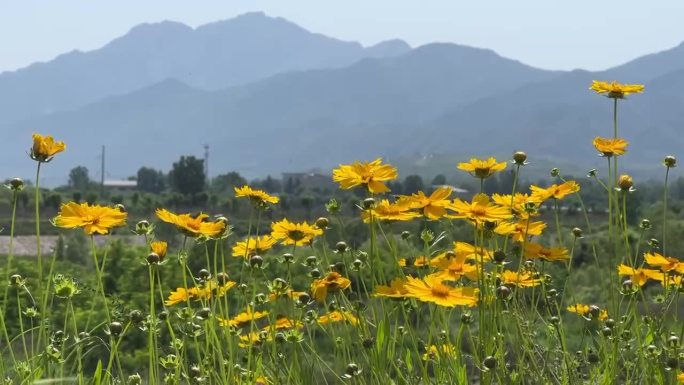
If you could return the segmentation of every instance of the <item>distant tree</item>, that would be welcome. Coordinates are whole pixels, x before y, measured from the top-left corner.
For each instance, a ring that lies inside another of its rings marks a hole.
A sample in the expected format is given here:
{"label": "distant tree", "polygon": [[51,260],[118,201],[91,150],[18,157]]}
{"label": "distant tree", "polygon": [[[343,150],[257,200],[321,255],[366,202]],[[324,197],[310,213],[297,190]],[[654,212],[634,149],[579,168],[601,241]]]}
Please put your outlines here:
{"label": "distant tree", "polygon": [[403,185],[404,194],[410,194],[415,193],[418,191],[423,191],[424,187],[422,178],[418,175],[410,175],[405,178]]}
{"label": "distant tree", "polygon": [[137,173],[137,188],[141,191],[153,193],[159,193],[163,191],[165,187],[165,176],[161,171],[146,167],[141,167]]}
{"label": "distant tree", "polygon": [[192,195],[204,191],[206,180],[204,170],[204,161],[193,156],[181,156],[178,162],[175,162],[169,175],[169,179],[173,190],[185,195]]}
{"label": "distant tree", "polygon": [[284,188],[284,192],[291,194],[295,193],[295,192],[297,188],[300,184],[300,180],[291,177],[286,180]]}
{"label": "distant tree", "polygon": [[279,180],[272,178],[269,174],[266,179],[261,183],[261,188],[270,193],[276,193],[281,191],[282,189],[282,184]]}
{"label": "distant tree", "polygon": [[77,166],[70,171],[69,176],[69,186],[73,189],[83,191],[88,189],[90,182],[90,180],[87,167],[82,166]]}
{"label": "distant tree", "polygon": [[433,179],[431,185],[435,186],[444,185],[446,184],[446,179],[445,175],[441,174],[437,174]]}
{"label": "distant tree", "polygon": [[53,193],[48,195],[45,197],[44,202],[45,206],[56,210],[60,207],[62,200],[62,196],[58,193]]}
{"label": "distant tree", "polygon": [[232,192],[235,187],[240,187],[247,184],[247,180],[237,172],[233,171],[225,174],[218,175],[212,179],[211,188],[213,191],[221,193]]}

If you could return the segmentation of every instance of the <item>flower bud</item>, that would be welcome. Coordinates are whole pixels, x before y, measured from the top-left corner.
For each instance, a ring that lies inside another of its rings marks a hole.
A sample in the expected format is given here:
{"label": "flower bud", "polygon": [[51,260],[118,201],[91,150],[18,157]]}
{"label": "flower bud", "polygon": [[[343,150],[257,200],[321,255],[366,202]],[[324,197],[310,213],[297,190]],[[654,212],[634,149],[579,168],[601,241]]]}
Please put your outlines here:
{"label": "flower bud", "polygon": [[550,172],[550,175],[553,177],[558,177],[560,175],[560,171],[559,168],[552,168]]}
{"label": "flower bud", "polygon": [[560,318],[557,316],[553,316],[549,318],[549,322],[554,325],[558,325],[560,322]]}
{"label": "flower bud", "polygon": [[159,263],[161,259],[159,255],[156,253],[152,252],[151,254],[150,252],[146,258],[147,262],[151,265],[155,265]]}
{"label": "flower bud", "polygon": [[123,213],[127,212],[126,211],[126,209],[124,205],[122,204],[118,204],[114,205],[114,208],[118,210]]}
{"label": "flower bud", "polygon": [[583,232],[581,228],[577,227],[576,227],[572,229],[572,233],[575,238],[582,238],[583,236]]}
{"label": "flower bud", "polygon": [[375,206],[375,199],[373,198],[367,198],[362,201],[362,207],[364,210],[368,210],[374,208]]}
{"label": "flower bud", "polygon": [[497,286],[496,292],[497,298],[498,298],[505,301],[509,299],[511,295],[511,290],[508,286],[502,285],[498,287]]}
{"label": "flower bud", "polygon": [[282,258],[283,262],[288,263],[292,263],[294,260],[294,255],[290,253],[284,253],[282,256]]}
{"label": "flower bud", "polygon": [[407,240],[411,235],[411,233],[410,232],[405,230],[401,232],[401,237],[403,240]]}
{"label": "flower bud", "polygon": [[601,308],[595,305],[591,305],[590,307],[589,305],[589,313],[592,317],[594,319],[598,319],[601,313]]}
{"label": "flower bud", "polygon": [[229,276],[227,273],[223,272],[219,272],[216,277],[216,279],[219,285],[223,286],[224,285],[229,282]]}
{"label": "flower bud", "polygon": [[250,266],[254,268],[260,268],[263,264],[263,259],[262,257],[258,255],[255,255],[251,257],[249,261]]}
{"label": "flower bud", "polygon": [[147,220],[142,220],[138,222],[137,221],[135,228],[135,233],[138,235],[145,235],[150,233],[153,227],[150,224]]}
{"label": "flower bud", "polygon": [[506,258],[506,253],[502,250],[495,250],[493,254],[493,259],[495,262],[500,264],[504,262]]}
{"label": "flower bud", "polygon": [[10,285],[16,287],[23,286],[25,282],[20,274],[13,274],[10,278]]}
{"label": "flower bud", "polygon": [[618,186],[621,191],[631,191],[633,188],[633,178],[626,174],[624,174],[619,177],[618,182]]}
{"label": "flower bud", "polygon": [[321,271],[316,268],[315,268],[310,271],[310,276],[315,279],[317,279],[321,277]]}
{"label": "flower bud", "polygon": [[664,158],[664,162],[663,162],[666,167],[671,168],[676,167],[676,159],[674,156],[670,155],[669,155]]}
{"label": "flower bud", "polygon": [[464,324],[469,324],[473,322],[472,315],[468,312],[464,312],[461,316],[461,322]]}
{"label": "flower bud", "polygon": [[315,224],[319,229],[324,230],[329,226],[329,220],[325,217],[321,217],[316,220]]}
{"label": "flower bud", "polygon": [[109,324],[109,331],[111,335],[115,337],[119,336],[122,332],[123,330],[123,326],[120,322],[116,321],[114,321]]}
{"label": "flower bud", "polygon": [[347,251],[348,247],[347,243],[343,241],[339,241],[341,242],[337,242],[335,248],[337,253],[343,253]]}
{"label": "flower bud", "polygon": [[198,273],[198,278],[202,281],[206,281],[210,279],[211,277],[211,273],[206,269],[201,269]]}
{"label": "flower bud", "polygon": [[133,310],[129,312],[129,319],[130,319],[132,323],[136,324],[142,322],[144,318],[142,312],[138,310]]}
{"label": "flower bud", "polygon": [[487,356],[484,360],[483,362],[483,366],[488,369],[490,370],[494,370],[495,369],[497,365],[497,361],[495,357],[491,356]]}
{"label": "flower bud", "polygon": [[677,348],[679,345],[679,338],[673,333],[671,333],[671,334],[667,340],[667,343],[669,347],[673,348]]}
{"label": "flower bud", "polygon": [[207,307],[204,307],[197,312],[197,317],[199,317],[201,319],[205,320],[209,318],[211,314],[211,309]]}
{"label": "flower bud", "polygon": [[310,256],[306,258],[305,262],[306,266],[312,267],[317,265],[318,263],[318,258],[315,256]]}
{"label": "flower bud", "polygon": [[13,191],[22,191],[25,185],[24,182],[21,178],[12,178],[9,182],[8,187]]}
{"label": "flower bud", "polygon": [[526,160],[527,158],[527,154],[522,151],[518,151],[513,154],[513,161],[516,165],[520,165],[521,166],[527,164]]}
{"label": "flower bud", "polygon": [[127,383],[129,385],[141,385],[142,383],[142,379],[140,375],[136,373],[137,374],[135,374],[128,376]]}

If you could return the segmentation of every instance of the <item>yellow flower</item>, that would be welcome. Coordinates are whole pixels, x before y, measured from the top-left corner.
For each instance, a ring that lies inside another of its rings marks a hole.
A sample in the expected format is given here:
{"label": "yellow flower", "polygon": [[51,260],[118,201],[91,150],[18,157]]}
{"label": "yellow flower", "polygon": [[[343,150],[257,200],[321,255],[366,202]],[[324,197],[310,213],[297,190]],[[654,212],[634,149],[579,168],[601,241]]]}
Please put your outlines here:
{"label": "yellow flower", "polygon": [[401,298],[405,297],[407,292],[404,287],[405,281],[399,278],[395,278],[395,279],[391,281],[390,285],[388,286],[379,285],[375,287],[375,292],[371,295],[378,297]]}
{"label": "yellow flower", "polygon": [[238,314],[229,320],[227,320],[220,318],[218,320],[220,326],[224,326],[241,327],[246,324],[259,319],[266,317],[269,313],[268,311],[253,311],[252,306],[247,306],[246,311]]}
{"label": "yellow flower", "polygon": [[567,249],[559,247],[547,248],[538,243],[530,242],[525,244],[525,248],[524,253],[526,257],[533,259],[542,259],[548,261],[564,261],[569,259],[570,257]]}
{"label": "yellow flower", "polygon": [[419,279],[411,277],[407,277],[404,287],[407,292],[406,296],[418,299],[423,302],[431,302],[437,305],[446,307],[461,306],[476,306],[478,301],[478,289],[470,287],[462,287],[456,288],[443,284],[442,281],[434,277],[425,277],[425,279]]}
{"label": "yellow flower", "polygon": [[504,207],[509,208],[514,214],[523,216],[525,212],[525,205],[529,202],[537,203],[541,203],[538,198],[533,196],[529,194],[520,193],[516,193],[512,198],[510,194],[505,195],[499,194],[492,194],[492,201],[498,205]]}
{"label": "yellow flower", "polygon": [[422,359],[427,361],[428,360],[437,358],[441,357],[445,357],[454,356],[457,351],[456,346],[449,344],[444,344],[440,346],[431,345],[425,350],[427,350],[423,355]]}
{"label": "yellow flower", "polygon": [[477,225],[487,222],[497,222],[512,217],[511,211],[507,208],[492,204],[486,194],[478,194],[473,197],[472,203],[465,202],[457,198],[447,208],[456,212],[456,214],[446,215],[451,218],[464,218],[469,220]]}
{"label": "yellow flower", "polygon": [[542,221],[530,221],[528,218],[517,222],[500,222],[494,230],[498,235],[511,236],[511,239],[516,242],[522,242],[526,237],[528,238],[534,236],[540,236],[547,225]]}
{"label": "yellow flower", "polygon": [[167,249],[168,247],[167,242],[161,241],[155,241],[150,243],[150,247],[152,252],[156,254],[160,257],[160,260],[164,260],[165,257],[167,253]]}
{"label": "yellow flower", "polygon": [[60,211],[53,221],[57,227],[68,228],[83,228],[86,234],[90,235],[95,234],[107,234],[115,227],[124,226],[127,217],[127,213],[117,208],[113,208],[105,206],[93,205],[92,206],[87,203],[81,203],[69,202],[61,206]]}
{"label": "yellow flower", "polygon": [[408,221],[420,216],[420,214],[412,211],[409,203],[405,201],[399,201],[395,203],[390,203],[388,200],[384,199],[375,205],[375,207],[369,210],[364,210],[362,213],[362,218],[365,223],[370,223],[371,217],[375,220],[400,221]]}
{"label": "yellow flower", "polygon": [[355,326],[359,324],[359,320],[352,312],[345,310],[335,310],[333,311],[319,316],[318,321],[319,324],[326,324],[334,322],[341,322],[345,321]]}
{"label": "yellow flower", "polygon": [[580,191],[580,185],[575,181],[567,181],[559,185],[555,184],[546,188],[543,188],[533,185],[529,187],[532,192],[533,201],[534,200],[541,202],[551,198],[559,200],[573,193]]}
{"label": "yellow flower", "polygon": [[241,348],[245,348],[253,346],[258,346],[265,342],[272,341],[272,336],[268,333],[261,331],[252,332],[247,334],[240,335],[238,345]]}
{"label": "yellow flower", "polygon": [[180,303],[188,301],[196,296],[197,289],[193,288],[187,289],[178,287],[175,291],[172,291],[165,302],[165,306],[173,306]]}
{"label": "yellow flower", "polygon": [[453,250],[442,253],[436,256],[432,259],[429,262],[431,266],[438,266],[444,260],[450,260],[456,257],[462,257],[468,260],[473,260],[477,262],[486,262],[491,260],[492,256],[492,251],[480,246],[477,247],[465,242],[456,241],[458,242],[453,242]]}
{"label": "yellow flower", "polygon": [[204,285],[186,289],[180,287],[171,292],[165,303],[166,306],[171,306],[191,300],[207,300],[212,298],[212,296],[220,297],[225,295],[236,283],[232,281],[229,281],[222,285],[220,285],[215,281],[208,281]]}
{"label": "yellow flower", "polygon": [[299,328],[303,327],[303,323],[301,321],[290,319],[285,316],[279,316],[273,324],[268,326],[264,328],[264,330],[279,329],[286,329]]}
{"label": "yellow flower", "polygon": [[281,298],[283,298],[298,299],[302,294],[306,294],[303,292],[295,291],[291,289],[288,289],[284,291],[273,291],[269,292],[268,297],[269,301],[275,301]]}
{"label": "yellow flower", "polygon": [[610,138],[596,137],[593,141],[593,145],[600,154],[605,157],[618,156],[625,154],[628,144],[629,144],[627,140],[620,138]]}
{"label": "yellow flower", "polygon": [[266,235],[261,237],[251,237],[244,241],[237,242],[235,246],[232,249],[232,257],[243,257],[248,258],[255,255],[260,255],[272,248],[276,244],[277,240],[270,235]]}
{"label": "yellow flower", "polygon": [[422,209],[424,215],[431,220],[436,220],[446,215],[446,211],[445,207],[451,202],[448,199],[452,192],[452,188],[447,186],[438,188],[428,197],[424,192],[420,191],[410,196],[404,196],[400,198],[400,202],[405,201],[414,209]]}
{"label": "yellow flower", "polygon": [[684,263],[675,258],[666,257],[658,253],[645,253],[644,256],[646,263],[652,266],[659,267],[662,272],[668,272],[675,271],[680,274],[684,274]]}
{"label": "yellow flower", "polygon": [[644,89],[644,85],[638,84],[621,84],[615,81],[611,82],[599,81],[594,80],[591,85],[590,89],[600,94],[606,94],[607,97],[617,99],[621,99],[630,94],[635,93],[641,93]]}
{"label": "yellow flower", "polygon": [[633,187],[633,180],[632,176],[625,174],[621,174],[618,179],[618,183],[617,183],[620,190],[620,191],[627,192],[631,192],[635,190]]}
{"label": "yellow flower", "polygon": [[279,197],[270,195],[262,190],[253,189],[249,186],[246,185],[239,188],[234,186],[235,197],[247,197],[253,202],[257,204],[263,204],[267,203],[276,204],[279,202]]}
{"label": "yellow flower", "polygon": [[502,272],[499,276],[502,284],[520,287],[532,287],[540,285],[542,281],[541,278],[536,278],[528,272],[521,272],[519,273],[512,271],[507,270]]}
{"label": "yellow flower", "polygon": [[463,254],[456,254],[455,258],[441,260],[437,263],[432,265],[434,266],[441,270],[441,271],[428,275],[428,277],[434,277],[436,281],[457,281],[463,276],[465,276],[472,281],[477,281],[478,277],[478,271],[477,266],[465,263],[466,256]]}
{"label": "yellow flower", "polygon": [[56,143],[52,136],[43,136],[34,132],[33,137],[33,145],[30,152],[30,158],[39,162],[49,162],[53,156],[65,150],[67,145],[62,141],[57,141]]}
{"label": "yellow flower", "polygon": [[457,167],[459,169],[465,171],[469,173],[473,176],[482,179],[488,178],[496,172],[504,170],[508,164],[506,162],[502,162],[498,163],[496,159],[491,157],[486,160],[482,160],[473,158],[467,163],[459,163]]}
{"label": "yellow flower", "polygon": [[622,264],[618,266],[618,274],[621,276],[628,276],[632,282],[641,286],[645,285],[649,279],[657,280],[662,282],[664,280],[663,273],[657,270],[640,268],[635,269],[632,267]]}
{"label": "yellow flower", "polygon": [[415,258],[402,258],[398,260],[398,263],[400,267],[425,267],[429,266],[430,260],[427,258],[423,256],[419,256]]}
{"label": "yellow flower", "polygon": [[392,180],[397,178],[398,174],[396,169],[390,165],[381,163],[383,159],[379,158],[371,162],[355,162],[350,165],[340,165],[339,168],[333,170],[333,181],[340,183],[341,189],[350,189],[360,185],[366,185],[369,191],[374,194],[388,192],[389,188],[382,182]]}
{"label": "yellow flower", "polygon": [[311,291],[314,297],[318,301],[324,301],[327,296],[328,292],[333,292],[346,289],[351,285],[351,281],[336,272],[329,272],[324,278],[315,280],[311,286]]}
{"label": "yellow flower", "polygon": [[185,235],[191,237],[198,237],[202,236],[211,238],[219,236],[225,232],[227,226],[226,222],[222,220],[208,221],[209,215],[201,213],[195,216],[188,214],[176,214],[161,208],[156,210],[157,217],[163,221],[174,225]]}
{"label": "yellow flower", "polygon": [[[590,318],[590,306],[585,304],[574,304],[576,305],[571,305],[567,307],[567,311],[578,314],[586,318]],[[598,318],[602,321],[608,318],[608,314],[606,310],[601,310]]]}
{"label": "yellow flower", "polygon": [[271,237],[272,237],[278,240],[282,239],[284,245],[288,245],[292,244],[299,245],[303,245],[310,244],[314,237],[323,235],[323,231],[317,227],[304,222],[298,223],[289,222],[287,219],[283,219],[283,220],[273,223]]}

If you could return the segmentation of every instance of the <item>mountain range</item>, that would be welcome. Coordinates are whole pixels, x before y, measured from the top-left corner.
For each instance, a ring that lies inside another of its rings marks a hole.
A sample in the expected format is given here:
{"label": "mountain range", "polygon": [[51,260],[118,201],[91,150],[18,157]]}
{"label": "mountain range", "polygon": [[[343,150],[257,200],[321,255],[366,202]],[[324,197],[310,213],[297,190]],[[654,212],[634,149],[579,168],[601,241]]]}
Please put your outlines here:
{"label": "mountain range", "polygon": [[0,74],[0,131],[5,133],[0,158],[0,178],[31,175],[34,165],[21,157],[33,131],[51,134],[66,141],[69,149],[50,165],[48,178],[62,179],[78,164],[98,171],[101,146],[106,146],[107,177],[133,176],[141,165],[166,170],[182,155],[202,156],[204,143],[210,146],[210,175],[236,170],[250,177],[316,168],[326,170],[342,162],[383,156],[409,170],[455,173],[454,165],[445,170],[443,159],[463,160],[473,156],[509,156],[515,150],[526,150],[532,159],[544,159],[581,170],[604,165],[590,144],[594,136],[612,134],[612,102],[587,90],[593,79],[645,83],[647,92],[619,102],[621,134],[633,143],[624,158],[635,173],[653,172],[667,153],[676,155],[684,143],[677,130],[684,125],[680,87],[684,81],[684,46],[648,55],[602,72],[543,70],[503,57],[490,50],[438,42],[414,48],[398,39],[368,47],[315,34],[283,19],[254,13],[194,28],[173,22],[140,25],[96,51],[66,53],[51,61]]}

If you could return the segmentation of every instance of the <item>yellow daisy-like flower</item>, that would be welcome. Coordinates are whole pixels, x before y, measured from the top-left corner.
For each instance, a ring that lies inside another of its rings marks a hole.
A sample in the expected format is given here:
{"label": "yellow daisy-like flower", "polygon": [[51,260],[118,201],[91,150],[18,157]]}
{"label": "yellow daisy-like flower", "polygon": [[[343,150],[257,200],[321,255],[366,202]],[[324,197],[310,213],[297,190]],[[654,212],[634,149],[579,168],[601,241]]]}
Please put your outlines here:
{"label": "yellow daisy-like flower", "polygon": [[248,305],[246,311],[238,314],[229,320],[227,320],[220,318],[218,320],[220,326],[224,326],[241,327],[248,323],[265,317],[270,313],[267,311],[253,311],[252,307]]}
{"label": "yellow daisy-like flower", "polygon": [[127,213],[119,209],[105,206],[93,205],[86,203],[69,202],[62,205],[58,214],[53,220],[54,226],[65,228],[83,228],[86,234],[90,235],[95,234],[108,234],[113,228],[125,225]]}
{"label": "yellow daisy-like flower", "polygon": [[600,155],[606,157],[619,156],[625,154],[627,149],[628,144],[629,144],[627,140],[620,138],[610,138],[596,137],[592,142],[597,151],[599,151]]}
{"label": "yellow daisy-like flower", "polygon": [[172,291],[165,302],[165,306],[173,306],[180,303],[185,302],[196,297],[197,288],[193,288],[187,289],[178,287],[175,291]]}
{"label": "yellow daisy-like flower", "polygon": [[227,227],[227,223],[222,220],[208,221],[209,215],[201,213],[195,216],[188,214],[175,214],[165,209],[159,208],[156,212],[157,217],[163,221],[172,224],[185,235],[194,238],[202,236],[212,238],[217,237],[224,233]]}
{"label": "yellow daisy-like flower", "polygon": [[532,192],[533,201],[534,200],[541,202],[545,201],[551,198],[559,200],[569,195],[580,191],[580,185],[575,181],[567,181],[561,184],[554,184],[546,188],[539,187],[533,185],[529,187]]}
{"label": "yellow daisy-like flower", "polygon": [[522,272],[518,273],[514,271],[506,270],[499,274],[500,281],[503,285],[507,285],[519,287],[532,287],[540,285],[542,283],[542,279],[534,276],[528,272]]}
{"label": "yellow daisy-like flower", "polygon": [[534,259],[541,259],[547,261],[565,261],[570,258],[568,250],[564,248],[560,247],[547,248],[538,243],[533,242],[525,243],[524,255],[529,258]]}
{"label": "yellow daisy-like flower", "polygon": [[658,267],[663,272],[672,272],[674,271],[680,274],[684,274],[684,263],[675,258],[670,257],[666,257],[658,253],[645,253],[644,258],[647,264],[651,266]]}
{"label": "yellow daisy-like flower", "polygon": [[382,164],[382,159],[379,158],[371,162],[355,162],[350,165],[340,165],[339,168],[333,170],[333,181],[339,183],[341,189],[350,189],[364,184],[372,194],[382,193],[390,191],[388,187],[382,182],[396,179],[398,175],[396,168],[387,164]]}
{"label": "yellow daisy-like flower", "polygon": [[421,280],[413,277],[407,277],[404,285],[407,297],[415,298],[423,302],[431,302],[443,307],[466,306],[472,307],[477,305],[478,299],[478,289],[470,287],[463,287],[455,288],[444,284],[437,278],[428,276]]}
{"label": "yellow daisy-like flower", "polygon": [[501,194],[492,194],[492,201],[498,205],[504,207],[509,208],[514,214],[522,216],[525,212],[525,205],[529,202],[537,203],[541,203],[538,198],[526,193],[516,193],[512,198],[510,194],[503,195]]}
{"label": "yellow daisy-like flower", "polygon": [[167,250],[168,246],[167,242],[161,241],[155,241],[150,243],[150,247],[152,252],[156,254],[160,257],[160,260],[164,260],[167,254]]}
{"label": "yellow daisy-like flower", "polygon": [[[585,304],[574,304],[576,305],[571,305],[566,308],[570,312],[578,314],[586,318],[590,318],[590,306]],[[602,321],[608,319],[608,314],[606,309],[600,311],[598,319]]]}
{"label": "yellow daisy-like flower", "polygon": [[453,243],[453,247],[452,251],[443,252],[432,258],[429,262],[431,266],[436,267],[445,260],[450,260],[456,257],[462,257],[468,260],[479,262],[486,262],[492,259],[493,252],[490,250],[480,246],[475,246],[466,242],[457,241]]}
{"label": "yellow daisy-like flower", "polygon": [[246,185],[241,187],[234,187],[235,197],[244,197],[248,198],[253,202],[259,204],[263,204],[267,203],[276,204],[279,202],[279,197],[270,195],[262,190],[253,189],[249,186]]}
{"label": "yellow daisy-like flower", "polygon": [[283,245],[288,245],[292,244],[299,245],[309,245],[314,238],[323,234],[323,230],[313,225],[311,225],[305,222],[297,223],[290,222],[286,219],[281,220],[281,221],[273,223],[271,237],[278,240],[283,240]]}
{"label": "yellow daisy-like flower", "polygon": [[410,196],[404,196],[400,198],[400,202],[405,201],[414,209],[421,209],[424,215],[429,219],[436,220],[446,215],[446,211],[445,207],[450,204],[449,197],[452,192],[452,188],[447,186],[438,188],[428,197],[424,192],[420,191]]}
{"label": "yellow daisy-like flower", "polygon": [[33,141],[33,145],[30,151],[30,158],[39,162],[49,162],[56,154],[65,150],[67,145],[62,141],[55,141],[52,136],[45,136],[35,133],[32,135]]}
{"label": "yellow daisy-like flower", "polygon": [[636,269],[632,267],[622,264],[618,265],[618,274],[621,276],[627,276],[632,282],[641,286],[645,285],[650,279],[654,280],[663,281],[663,273],[657,270],[651,269],[638,268]]}
{"label": "yellow daisy-like flower", "polygon": [[431,345],[427,348],[425,353],[423,354],[422,359],[426,361],[428,360],[435,359],[441,357],[450,357],[455,355],[457,351],[456,346],[449,344],[444,344],[440,346]]}
{"label": "yellow daisy-like flower", "polygon": [[318,301],[324,301],[328,293],[346,289],[351,286],[351,281],[336,272],[329,272],[324,278],[315,280],[314,281],[311,286],[311,291],[314,298]]}
{"label": "yellow daisy-like flower", "polygon": [[416,212],[410,211],[411,209],[409,202],[403,201],[392,203],[385,199],[383,199],[375,205],[372,209],[363,211],[361,215],[364,222],[368,224],[371,220],[371,216],[375,220],[398,221],[408,221],[420,216],[420,214]]}
{"label": "yellow daisy-like flower", "polygon": [[261,255],[272,248],[277,243],[276,239],[269,235],[258,237],[251,237],[244,241],[237,242],[235,246],[232,249],[232,257],[243,257],[248,258],[255,255]]}
{"label": "yellow daisy-like flower", "polygon": [[352,312],[345,310],[335,310],[333,311],[322,315],[317,319],[318,323],[324,325],[329,323],[338,322],[347,322],[355,326],[359,324],[359,320]]}
{"label": "yellow daisy-like flower", "polygon": [[528,218],[517,222],[502,222],[498,224],[494,230],[495,233],[505,236],[511,236],[511,239],[516,242],[522,242],[526,237],[528,238],[534,236],[540,236],[547,225],[542,221],[530,221]]}
{"label": "yellow daisy-like flower", "polygon": [[466,276],[470,281],[477,281],[478,277],[478,271],[477,266],[466,263],[466,256],[462,254],[456,254],[455,258],[448,259],[444,259],[433,265],[441,270],[427,276],[429,277],[433,277],[438,281],[458,281],[462,276]]}
{"label": "yellow daisy-like flower", "polygon": [[400,267],[425,267],[429,266],[430,262],[430,260],[424,256],[419,256],[415,258],[402,258],[398,260],[398,263]]}
{"label": "yellow daisy-like flower", "polygon": [[210,281],[201,286],[189,288],[187,289],[179,287],[174,291],[171,292],[165,303],[166,306],[173,306],[179,303],[186,302],[190,300],[207,300],[212,298],[213,296],[220,297],[224,296],[230,289],[237,284],[233,281],[229,281],[222,285],[220,285],[214,281]]}
{"label": "yellow daisy-like flower", "polygon": [[372,295],[376,297],[401,298],[405,297],[407,292],[404,287],[405,281],[399,278],[394,278],[396,279],[392,280],[389,286],[379,285],[375,287],[375,291]]}
{"label": "yellow daisy-like flower", "polygon": [[638,84],[622,84],[615,81],[611,82],[599,81],[594,80],[591,85],[590,89],[600,94],[606,94],[607,97],[617,99],[622,99],[626,96],[630,94],[637,93],[642,93],[644,89],[644,85]]}
{"label": "yellow daisy-like flower", "polygon": [[269,292],[268,297],[269,301],[275,301],[281,298],[284,298],[297,299],[303,294],[305,294],[305,292],[296,291],[289,289],[288,289],[284,291],[273,291]]}
{"label": "yellow daisy-like flower", "polygon": [[268,333],[261,331],[258,331],[240,335],[238,345],[241,348],[247,348],[253,346],[258,346],[265,342],[272,341],[272,336]]}
{"label": "yellow daisy-like flower", "polygon": [[465,171],[469,173],[473,176],[482,179],[488,178],[496,172],[504,170],[508,164],[505,162],[499,162],[493,157],[491,157],[486,160],[482,160],[473,158],[467,163],[459,163],[457,167],[459,169]]}
{"label": "yellow daisy-like flower", "polygon": [[276,330],[284,329],[301,328],[305,325],[300,321],[291,319],[285,316],[279,316],[273,324],[268,326],[263,329],[267,330],[278,329]]}
{"label": "yellow daisy-like flower", "polygon": [[483,194],[478,194],[473,197],[471,204],[457,198],[447,207],[448,209],[456,212],[456,214],[448,214],[447,217],[454,218],[463,218],[469,220],[477,225],[487,222],[497,222],[512,217],[512,214],[508,208],[499,206],[492,203],[487,195]]}

